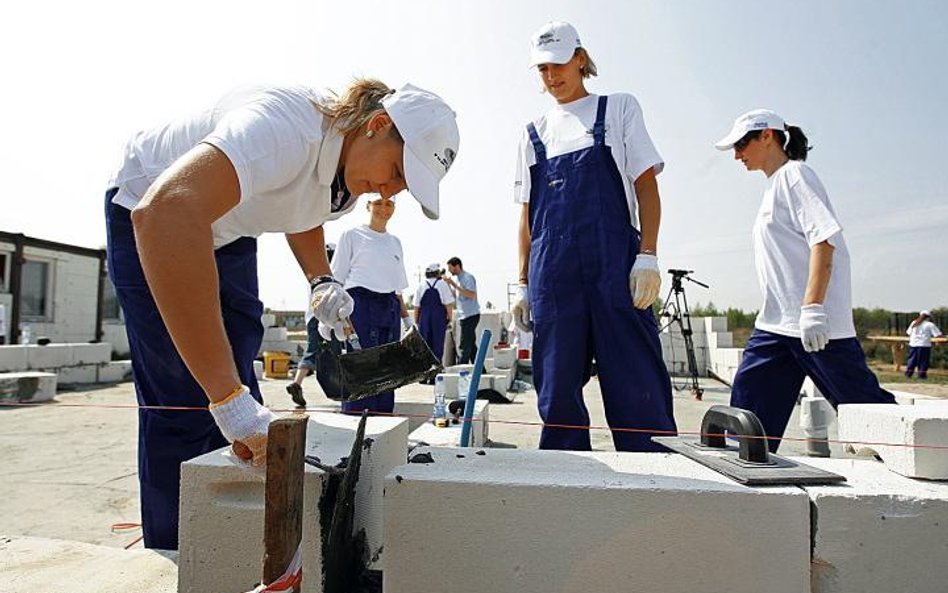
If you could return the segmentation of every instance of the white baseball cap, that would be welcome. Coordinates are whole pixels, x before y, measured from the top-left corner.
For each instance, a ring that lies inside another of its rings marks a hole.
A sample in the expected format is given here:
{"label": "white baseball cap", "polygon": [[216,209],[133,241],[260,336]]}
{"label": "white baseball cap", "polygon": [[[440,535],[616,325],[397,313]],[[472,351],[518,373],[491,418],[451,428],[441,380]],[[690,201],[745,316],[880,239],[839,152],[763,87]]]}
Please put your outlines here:
{"label": "white baseball cap", "polygon": [[531,57],[529,67],[534,67],[545,63],[564,64],[570,61],[575,53],[576,49],[582,47],[580,39],[576,30],[571,24],[561,21],[552,21],[542,26],[531,38]]}
{"label": "white baseball cap", "polygon": [[926,316],[930,317],[931,315],[930,311],[926,310],[922,310],[921,312],[920,310],[920,316]]}
{"label": "white baseball cap", "polygon": [[435,273],[442,272],[441,268],[440,263],[431,263],[426,269],[426,273]]}
{"label": "white baseball cap", "polygon": [[439,96],[409,84],[408,83],[382,100],[382,105],[391,118],[405,143],[403,156],[406,181],[408,190],[419,203],[428,219],[439,218],[439,183],[455,160],[459,145],[459,133],[454,112]]}
{"label": "white baseball cap", "polygon": [[735,121],[730,132],[715,144],[716,148],[723,151],[732,149],[735,143],[745,136],[748,132],[766,129],[772,129],[782,131],[786,131],[786,125],[784,119],[774,112],[766,109],[757,109],[748,112],[738,117]]}

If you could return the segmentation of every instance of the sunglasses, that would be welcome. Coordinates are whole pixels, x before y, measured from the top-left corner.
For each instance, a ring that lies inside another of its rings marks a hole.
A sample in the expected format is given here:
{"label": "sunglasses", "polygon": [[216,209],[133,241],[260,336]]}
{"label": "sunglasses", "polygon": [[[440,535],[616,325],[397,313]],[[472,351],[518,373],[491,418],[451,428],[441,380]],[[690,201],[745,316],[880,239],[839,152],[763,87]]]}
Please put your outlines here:
{"label": "sunglasses", "polygon": [[753,140],[759,137],[761,131],[751,131],[746,134],[740,139],[734,143],[733,147],[735,151],[743,151],[749,144]]}

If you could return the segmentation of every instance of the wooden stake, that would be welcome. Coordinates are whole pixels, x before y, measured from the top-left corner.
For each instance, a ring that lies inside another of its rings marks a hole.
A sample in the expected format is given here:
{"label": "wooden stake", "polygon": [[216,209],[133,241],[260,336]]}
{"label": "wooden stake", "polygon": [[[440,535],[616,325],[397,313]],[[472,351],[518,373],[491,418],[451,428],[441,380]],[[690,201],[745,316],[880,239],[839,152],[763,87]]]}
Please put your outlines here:
{"label": "wooden stake", "polygon": [[295,414],[290,417],[277,419],[269,425],[267,449],[265,499],[265,520],[264,541],[265,549],[263,575],[263,583],[270,584],[283,575],[292,560],[302,537],[303,490],[305,439],[308,416],[304,414]]}

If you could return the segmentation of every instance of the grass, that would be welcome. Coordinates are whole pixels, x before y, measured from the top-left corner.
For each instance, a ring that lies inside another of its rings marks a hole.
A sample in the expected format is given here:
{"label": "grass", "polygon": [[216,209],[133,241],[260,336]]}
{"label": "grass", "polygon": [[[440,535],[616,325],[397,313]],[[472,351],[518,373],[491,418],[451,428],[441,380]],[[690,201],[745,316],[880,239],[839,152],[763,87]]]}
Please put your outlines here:
{"label": "grass", "polygon": [[871,369],[877,376],[881,383],[931,384],[948,385],[948,371],[941,369],[929,369],[928,374],[928,379],[922,381],[916,377],[911,378],[907,378],[902,371],[895,371],[892,364],[888,363],[883,363],[870,360],[868,362]]}

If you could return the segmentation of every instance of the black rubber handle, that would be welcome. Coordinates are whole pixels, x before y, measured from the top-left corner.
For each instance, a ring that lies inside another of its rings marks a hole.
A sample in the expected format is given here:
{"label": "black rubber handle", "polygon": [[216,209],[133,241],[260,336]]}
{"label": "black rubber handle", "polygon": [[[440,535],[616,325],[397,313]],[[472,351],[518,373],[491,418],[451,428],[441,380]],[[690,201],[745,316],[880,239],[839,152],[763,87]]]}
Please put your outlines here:
{"label": "black rubber handle", "polygon": [[769,456],[767,444],[766,435],[759,419],[750,411],[730,406],[720,405],[714,405],[704,415],[701,428],[701,445],[713,448],[725,448],[725,438],[722,434],[727,431],[738,436],[739,444],[739,456],[741,460],[756,463],[769,463]]}

